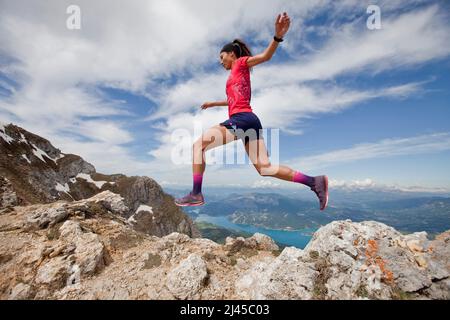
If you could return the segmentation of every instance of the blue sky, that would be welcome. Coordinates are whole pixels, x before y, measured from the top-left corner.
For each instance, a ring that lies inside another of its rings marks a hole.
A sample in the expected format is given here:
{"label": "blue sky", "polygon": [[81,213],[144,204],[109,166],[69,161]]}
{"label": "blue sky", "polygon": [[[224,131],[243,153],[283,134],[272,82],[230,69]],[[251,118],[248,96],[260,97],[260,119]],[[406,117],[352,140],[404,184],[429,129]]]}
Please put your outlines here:
{"label": "blue sky", "polygon": [[[292,21],[290,30],[271,61],[255,67],[252,75],[252,107],[266,128],[279,130],[279,162],[310,175],[328,174],[333,188],[357,186],[409,190],[450,191],[450,98],[450,33],[449,4],[445,1],[398,0],[384,1],[263,1],[229,1],[225,3],[208,1],[134,1],[125,5],[122,1],[76,1],[81,10],[81,30],[66,29],[67,8],[73,1],[0,1],[0,121],[14,123],[48,139],[65,153],[76,153],[95,165],[98,172],[150,176],[164,186],[189,188],[192,184],[192,169],[188,160],[181,164],[174,160],[173,151],[182,145],[189,152],[193,141],[204,131],[228,118],[226,106],[200,111],[202,102],[225,100],[225,84],[228,74],[219,64],[219,49],[234,38],[243,38],[255,54],[263,51],[271,41],[276,14],[287,11]],[[208,153],[204,184],[262,188],[268,186],[294,189],[297,185],[267,177],[260,177],[251,164],[213,164],[220,149]],[[366,25],[368,4],[378,5],[381,11],[381,30],[369,30]],[[239,141],[220,150],[230,152],[234,146],[239,157],[245,153]],[[174,133],[183,133],[185,138],[180,144],[171,139]]]}

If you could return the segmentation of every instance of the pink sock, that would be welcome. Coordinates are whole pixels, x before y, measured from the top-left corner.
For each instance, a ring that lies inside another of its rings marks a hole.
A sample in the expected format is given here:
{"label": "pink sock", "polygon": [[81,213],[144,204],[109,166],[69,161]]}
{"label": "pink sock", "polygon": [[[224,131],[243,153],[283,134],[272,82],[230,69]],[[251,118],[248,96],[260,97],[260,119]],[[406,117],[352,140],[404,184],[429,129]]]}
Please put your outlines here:
{"label": "pink sock", "polygon": [[304,174],[296,170],[292,181],[297,183],[301,183],[303,184],[311,187],[314,181],[314,178],[310,176]]}
{"label": "pink sock", "polygon": [[197,194],[201,193],[202,180],[203,174],[193,174],[193,194]]}

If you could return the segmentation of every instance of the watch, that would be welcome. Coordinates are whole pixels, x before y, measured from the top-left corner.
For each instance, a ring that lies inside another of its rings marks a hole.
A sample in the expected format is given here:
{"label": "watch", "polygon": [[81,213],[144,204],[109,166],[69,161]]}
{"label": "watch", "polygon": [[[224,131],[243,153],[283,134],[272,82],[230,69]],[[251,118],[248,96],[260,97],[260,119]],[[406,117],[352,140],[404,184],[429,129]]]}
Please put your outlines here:
{"label": "watch", "polygon": [[277,42],[281,42],[285,40],[283,38],[279,38],[275,36],[274,35],[274,40]]}

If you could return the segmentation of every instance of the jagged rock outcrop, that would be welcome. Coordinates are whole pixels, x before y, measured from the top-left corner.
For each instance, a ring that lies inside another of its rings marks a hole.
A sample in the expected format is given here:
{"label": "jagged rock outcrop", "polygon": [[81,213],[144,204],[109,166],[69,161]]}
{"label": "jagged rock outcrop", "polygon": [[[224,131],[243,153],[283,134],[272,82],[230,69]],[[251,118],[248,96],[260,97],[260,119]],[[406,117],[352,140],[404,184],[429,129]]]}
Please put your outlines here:
{"label": "jagged rock outcrop", "polygon": [[121,195],[124,199],[127,210],[119,212],[122,217],[129,219],[135,229],[139,231],[154,235],[161,236],[175,232],[184,233],[194,237],[200,237],[200,233],[196,228],[190,218],[178,207],[174,203],[173,197],[165,193],[156,181],[148,177],[130,177],[120,174],[108,175],[97,173],[94,166],[76,155],[63,153],[52,145],[49,141],[12,124],[0,123],[0,212],[12,206],[42,203],[50,203],[60,200],[74,201],[88,198],[107,190]]}
{"label": "jagged rock outcrop", "polygon": [[9,180],[5,178],[0,176],[0,210],[7,208],[13,207],[20,204],[21,202]]}
{"label": "jagged rock outcrop", "polygon": [[60,200],[55,203],[13,207],[0,215],[0,299],[450,299],[450,230],[429,241],[424,232],[404,235],[389,226],[371,221],[356,223],[349,221],[336,221],[319,229],[304,250],[288,247],[281,252],[270,237],[258,234],[248,238],[228,238],[223,246],[207,239],[192,238],[185,234],[173,233],[159,238],[134,230],[131,221],[121,215],[128,209],[124,197],[105,190],[91,198],[69,202]]}
{"label": "jagged rock outcrop", "polygon": [[167,276],[167,287],[176,299],[198,299],[200,291],[203,288],[208,276],[206,262],[197,254],[193,253],[179,263],[180,264],[170,271]]}

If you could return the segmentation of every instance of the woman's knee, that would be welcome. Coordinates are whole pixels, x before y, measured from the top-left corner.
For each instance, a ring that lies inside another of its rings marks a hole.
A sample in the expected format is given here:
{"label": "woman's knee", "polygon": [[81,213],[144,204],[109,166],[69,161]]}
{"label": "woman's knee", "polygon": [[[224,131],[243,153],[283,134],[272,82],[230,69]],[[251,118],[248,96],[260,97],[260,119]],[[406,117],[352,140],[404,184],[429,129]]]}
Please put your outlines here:
{"label": "woman's knee", "polygon": [[258,173],[262,176],[272,176],[276,173],[275,170],[276,168],[269,163],[264,163],[266,164],[260,164],[256,166]]}
{"label": "woman's knee", "polygon": [[206,150],[207,144],[207,143],[200,138],[196,141],[195,141],[192,147],[194,152],[197,151],[197,152]]}

